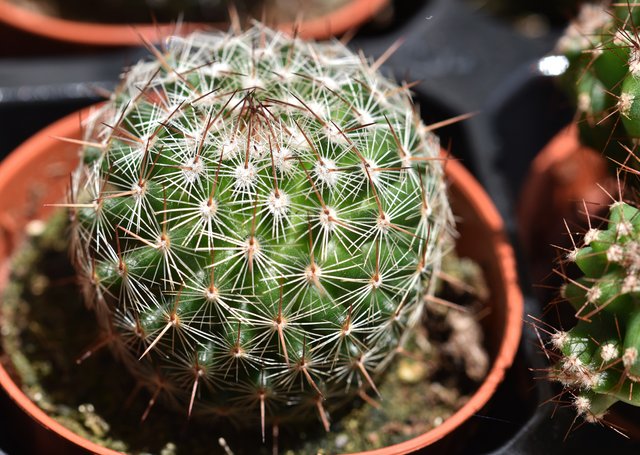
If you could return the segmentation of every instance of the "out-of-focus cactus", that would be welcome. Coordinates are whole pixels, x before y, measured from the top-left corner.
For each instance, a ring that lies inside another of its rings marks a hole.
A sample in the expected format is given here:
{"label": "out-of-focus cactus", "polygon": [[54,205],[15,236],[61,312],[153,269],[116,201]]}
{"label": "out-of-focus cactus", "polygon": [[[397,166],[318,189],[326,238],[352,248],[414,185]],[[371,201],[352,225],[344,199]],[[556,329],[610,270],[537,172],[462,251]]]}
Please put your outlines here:
{"label": "out-of-focus cactus", "polygon": [[93,114],[86,127],[81,163],[73,176],[69,199],[73,226],[71,251],[88,303],[94,308],[111,348],[153,396],[193,414],[226,416],[244,425],[298,423],[316,415],[328,429],[330,412],[362,393],[377,393],[376,382],[422,314],[424,293],[431,293],[451,224],[438,139],[419,121],[406,86],[399,86],[381,76],[375,67],[337,42],[307,43],[258,25],[243,33],[196,33],[185,38],[171,37],[164,51],[155,51],[155,60],[138,63],[126,73],[111,99]]}
{"label": "out-of-focus cactus", "polygon": [[572,22],[558,43],[557,50],[567,57],[570,66],[561,78],[561,82],[576,106],[578,123],[582,142],[596,150],[604,152],[614,160],[620,162],[628,158],[628,149],[634,150],[640,135],[640,104],[635,101],[640,98],[640,41],[637,36],[640,23],[640,7],[633,2],[623,0],[613,3],[588,3],[583,6],[577,19]]}

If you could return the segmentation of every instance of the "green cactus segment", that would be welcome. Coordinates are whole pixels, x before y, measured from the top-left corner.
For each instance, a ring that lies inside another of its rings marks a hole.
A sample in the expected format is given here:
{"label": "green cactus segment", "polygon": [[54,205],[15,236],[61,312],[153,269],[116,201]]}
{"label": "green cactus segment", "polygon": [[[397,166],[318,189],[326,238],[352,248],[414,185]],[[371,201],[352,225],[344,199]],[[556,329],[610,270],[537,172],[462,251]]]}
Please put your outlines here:
{"label": "green cactus segment", "polygon": [[622,85],[622,89],[619,100],[618,105],[620,112],[622,122],[628,135],[632,138],[640,138],[640,75],[637,77],[629,73],[624,79]]}
{"label": "green cactus segment", "polygon": [[423,293],[431,293],[452,218],[446,199],[439,142],[422,124],[413,107],[408,90],[385,79],[371,65],[338,43],[306,43],[258,26],[238,35],[196,33],[185,38],[172,37],[155,61],[138,63],[131,68],[110,100],[93,114],[87,123],[82,162],[74,175],[71,191],[73,230],[71,253],[81,277],[86,298],[95,309],[114,351],[152,394],[192,414],[227,416],[241,424],[296,422],[318,417],[328,427],[327,413],[361,393],[376,393],[376,381],[421,316]]}
{"label": "green cactus segment", "polygon": [[607,91],[615,90],[620,81],[628,74],[629,68],[628,66],[630,55],[629,49],[622,38],[612,39],[603,36],[602,52],[595,59],[593,63],[594,72],[597,78],[603,85]]}
{"label": "green cactus segment", "polygon": [[640,350],[640,309],[636,309],[634,312],[630,313],[626,334],[624,340],[624,349],[628,356],[625,363],[625,367],[629,370],[628,374],[636,381],[640,381],[640,360],[639,356]]}
{"label": "green cactus segment", "polygon": [[560,357],[551,375],[564,384],[575,398],[574,404],[579,414],[589,421],[596,421],[602,418],[608,407],[619,400],[640,406],[640,362],[640,238],[640,212],[635,206],[620,202],[612,205],[609,214],[608,224],[604,230],[591,229],[585,235],[583,245],[568,255],[568,259],[573,260],[584,274],[581,278],[568,282],[563,289],[563,296],[575,307],[578,324],[568,332],[557,332],[552,337],[552,344],[560,353]]}
{"label": "green cactus segment", "polygon": [[634,149],[636,140],[640,137],[640,104],[635,102],[640,96],[640,43],[638,39],[640,8],[635,2],[620,1],[609,8],[603,3],[588,3],[583,6],[579,15],[558,42],[557,51],[565,55],[569,63],[568,69],[560,78],[561,84],[576,106],[581,142],[590,147],[604,153],[615,161],[624,162],[628,155],[627,149]]}

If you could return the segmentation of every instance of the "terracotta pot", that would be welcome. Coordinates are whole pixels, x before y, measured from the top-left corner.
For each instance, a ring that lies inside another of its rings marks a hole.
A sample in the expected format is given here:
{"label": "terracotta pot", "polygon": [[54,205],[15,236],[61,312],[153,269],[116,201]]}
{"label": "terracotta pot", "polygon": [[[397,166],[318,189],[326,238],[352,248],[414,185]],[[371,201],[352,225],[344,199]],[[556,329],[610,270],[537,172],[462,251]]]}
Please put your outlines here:
{"label": "terracotta pot", "polygon": [[[447,161],[446,169],[454,211],[460,219],[458,229],[461,235],[457,245],[459,252],[476,260],[485,272],[491,294],[488,301],[491,306],[490,314],[482,320],[487,350],[491,354],[492,365],[486,379],[466,404],[438,427],[424,434],[400,444],[366,453],[370,455],[408,453],[433,443],[450,434],[487,404],[514,358],[520,340],[523,311],[523,300],[518,286],[513,253],[503,231],[503,223],[496,209],[480,186],[457,161]],[[10,155],[0,167],[0,259],[0,290],[6,285],[8,274],[7,258],[20,240],[25,224],[34,217],[45,217],[52,209],[42,204],[58,201],[63,197],[68,180],[67,175],[78,159],[77,146],[54,140],[53,136],[80,137],[80,118],[87,115],[87,110],[64,118],[38,133]],[[41,427],[35,434],[44,439],[64,439],[68,450],[72,446],[103,454],[113,454],[117,452],[99,447],[75,434],[49,417],[26,396],[0,365],[0,384],[16,403],[43,427],[51,431],[47,434]],[[49,453],[53,446],[47,442]]]}
{"label": "terracotta pot", "polygon": [[[57,18],[23,8],[7,0],[0,0],[0,22],[20,31],[57,41],[87,46],[137,46],[141,44],[140,34],[152,42],[157,42],[163,37],[175,32],[175,24],[113,24],[82,22]],[[353,0],[345,5],[326,15],[301,22],[299,26],[299,35],[304,38],[327,39],[358,27],[370,19],[388,4],[390,0]],[[181,32],[210,28],[229,28],[227,23],[210,24],[198,23],[184,23],[180,29]],[[294,28],[294,23],[284,23],[277,26],[281,31],[292,32]]]}
{"label": "terracotta pot", "polygon": [[[571,242],[566,226],[573,232],[584,232],[588,227],[588,221],[585,209],[585,203],[590,216],[597,215],[599,207],[607,207],[610,200],[603,188],[615,195],[617,186],[615,179],[610,176],[604,156],[579,142],[577,126],[570,125],[558,133],[535,158],[522,188],[517,210],[519,237],[530,266],[533,283],[554,285],[546,281],[560,252],[558,246],[570,248]],[[551,301],[552,296],[544,290],[539,289],[541,301]]]}

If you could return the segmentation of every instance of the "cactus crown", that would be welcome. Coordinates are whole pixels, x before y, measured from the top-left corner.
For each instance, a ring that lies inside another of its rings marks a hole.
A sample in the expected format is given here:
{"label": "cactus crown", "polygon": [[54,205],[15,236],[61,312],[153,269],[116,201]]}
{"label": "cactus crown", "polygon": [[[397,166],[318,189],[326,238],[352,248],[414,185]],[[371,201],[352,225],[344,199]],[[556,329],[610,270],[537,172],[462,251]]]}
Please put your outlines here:
{"label": "cactus crown", "polygon": [[558,330],[551,336],[551,346],[561,354],[559,360],[550,375],[569,389],[573,403],[579,415],[592,422],[601,420],[609,406],[619,401],[640,405],[640,388],[636,383],[640,381],[640,307],[637,300],[640,295],[640,209],[623,202],[617,202],[610,206],[608,225],[604,230],[590,228],[584,236],[583,245],[567,253],[567,260],[575,263],[584,275],[576,280],[570,280],[563,286],[562,295],[576,309],[577,325],[567,332]]}
{"label": "cactus crown", "polygon": [[421,316],[422,293],[430,292],[451,222],[437,140],[418,119],[407,90],[382,77],[373,66],[338,43],[305,43],[257,25],[243,33],[196,33],[185,38],[171,37],[165,50],[154,50],[155,60],[138,63],[127,72],[115,94],[87,121],[81,162],[74,174],[69,195],[73,225],[71,253],[82,281],[87,302],[94,307],[109,342],[121,360],[154,395],[190,413],[227,416],[246,423],[297,421],[316,415],[328,427],[327,412],[368,389],[376,391],[375,381]]}

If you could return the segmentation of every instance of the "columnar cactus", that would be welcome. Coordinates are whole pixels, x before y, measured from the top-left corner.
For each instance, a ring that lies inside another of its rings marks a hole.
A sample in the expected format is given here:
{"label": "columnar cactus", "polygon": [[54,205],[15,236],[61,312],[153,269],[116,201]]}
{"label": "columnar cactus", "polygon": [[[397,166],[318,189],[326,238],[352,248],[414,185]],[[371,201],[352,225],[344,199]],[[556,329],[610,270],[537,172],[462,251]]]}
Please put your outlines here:
{"label": "columnar cactus", "polygon": [[558,43],[557,50],[567,57],[569,64],[568,70],[562,77],[563,84],[572,98],[577,110],[581,139],[585,144],[599,151],[604,151],[615,160],[624,160],[628,155],[626,150],[634,148],[640,136],[640,104],[634,101],[640,98],[640,42],[637,29],[640,25],[640,7],[633,2],[621,1],[608,6],[604,3],[585,4],[579,16],[569,27]]}
{"label": "columnar cactus", "polygon": [[[640,211],[629,203],[617,202],[609,207],[608,226],[601,230],[590,227],[584,236],[582,245],[567,252],[566,261],[575,263],[582,276],[576,280],[568,279],[562,288],[562,297],[573,305],[578,323],[570,330],[552,332],[550,343],[557,361],[549,375],[564,385],[579,416],[590,422],[602,422],[609,407],[619,401],[640,406],[640,357],[640,307],[638,299],[640,288]],[[584,4],[580,16],[569,27],[557,47],[569,60],[569,67],[562,80],[569,93],[574,96],[582,143],[610,156],[613,166],[624,162],[623,169],[630,172],[640,163],[635,152],[640,134],[640,106],[635,100],[640,98],[640,84],[636,81],[640,74],[640,42],[637,35],[640,22],[640,8],[632,2]]]}
{"label": "columnar cactus", "polygon": [[640,304],[640,209],[623,202],[615,202],[610,209],[607,229],[589,229],[584,236],[583,245],[568,253],[567,259],[576,263],[583,275],[580,279],[568,281],[563,288],[563,296],[576,309],[577,325],[568,331],[557,331],[551,335],[551,344],[561,355],[550,375],[557,380],[569,389],[576,411],[589,422],[600,421],[609,407],[620,400],[640,407]]}
{"label": "columnar cactus", "polygon": [[406,86],[398,86],[378,74],[377,68],[338,43],[307,43],[258,25],[243,33],[197,33],[184,38],[170,37],[165,50],[153,50],[156,59],[135,64],[126,74],[111,99],[91,116],[86,126],[81,163],[73,175],[70,196],[72,224],[71,252],[89,305],[93,307],[114,351],[153,396],[152,403],[161,398],[190,414],[226,416],[245,424],[295,422],[318,417],[327,429],[329,411],[363,393],[377,394],[376,381],[421,316],[423,295],[432,291],[446,239],[451,230],[451,213],[446,199],[439,142],[417,116]]}

